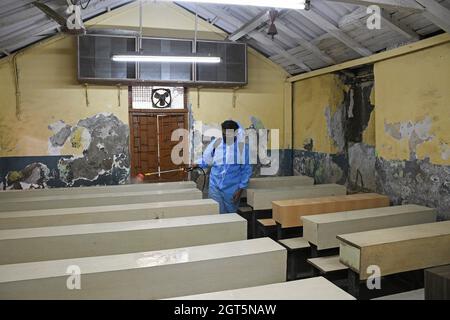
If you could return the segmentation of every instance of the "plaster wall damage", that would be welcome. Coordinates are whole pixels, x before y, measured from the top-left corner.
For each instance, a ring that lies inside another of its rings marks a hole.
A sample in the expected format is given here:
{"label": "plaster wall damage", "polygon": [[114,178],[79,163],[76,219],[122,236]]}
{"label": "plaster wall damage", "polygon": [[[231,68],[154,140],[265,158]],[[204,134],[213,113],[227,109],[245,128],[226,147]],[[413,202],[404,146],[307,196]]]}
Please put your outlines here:
{"label": "plaster wall damage", "polygon": [[[354,71],[324,76],[320,79],[308,79],[299,88],[304,90],[305,99],[298,98],[298,108],[303,118],[297,125],[307,129],[294,128],[297,139],[303,141],[300,150],[295,150],[293,164],[295,174],[302,174],[314,177],[317,183],[338,183],[343,184],[356,191],[374,191],[376,187],[374,171],[375,171],[375,148],[372,140],[366,137],[374,137],[374,119],[373,115],[375,108],[372,96],[374,86],[373,69],[365,67]],[[322,115],[323,120],[318,119],[320,109],[324,110]],[[321,132],[325,132],[325,141]]]}
{"label": "plaster wall damage", "polygon": [[409,203],[422,205],[437,208],[439,219],[450,219],[450,166],[445,166],[432,164],[429,159],[421,160],[388,160],[381,158],[377,158],[376,165],[376,176],[377,190],[384,194],[389,195],[394,204],[405,204]]}
{"label": "plaster wall damage", "polygon": [[432,126],[432,118],[428,116],[422,120],[415,123],[411,121],[392,123],[387,123],[385,122],[384,126],[385,132],[393,138],[397,140],[407,140],[409,149],[410,160],[413,160],[417,158],[417,147],[421,144],[431,140],[435,137],[430,133]]}
{"label": "plaster wall damage", "polygon": [[345,136],[344,120],[345,118],[345,110],[344,106],[340,106],[336,112],[332,113],[331,109],[328,105],[325,109],[325,113],[324,115],[326,119],[327,129],[328,135],[337,149],[338,154],[339,153],[343,152],[346,145]]}
{"label": "plaster wall damage", "polygon": [[[55,187],[68,187],[94,185],[124,184],[129,180],[130,166],[128,146],[129,136],[129,127],[111,113],[100,113],[79,121],[76,125],[72,126],[61,120],[48,126],[49,130],[54,134],[49,137],[48,143],[50,156],[39,157],[41,161],[28,164],[23,169],[8,172],[4,177],[6,189],[21,189]],[[58,157],[55,165],[54,157]],[[48,167],[45,162],[49,163]]]}

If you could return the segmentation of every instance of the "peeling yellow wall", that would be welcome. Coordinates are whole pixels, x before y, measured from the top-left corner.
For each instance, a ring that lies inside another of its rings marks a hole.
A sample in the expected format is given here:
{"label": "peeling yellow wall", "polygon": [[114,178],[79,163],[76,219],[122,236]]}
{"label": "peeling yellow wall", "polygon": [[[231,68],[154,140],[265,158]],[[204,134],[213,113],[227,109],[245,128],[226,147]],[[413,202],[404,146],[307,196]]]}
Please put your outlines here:
{"label": "peeling yellow wall", "polygon": [[[89,107],[86,103],[86,88],[76,80],[76,38],[72,36],[58,36],[28,48],[18,54],[16,59],[19,72],[20,102],[20,118],[16,118],[15,90],[12,57],[6,58],[0,61],[0,156],[40,156],[49,155],[48,140],[53,134],[47,126],[60,120],[70,125],[75,125],[80,120],[102,112],[114,113],[123,122],[128,123],[128,92],[125,86],[121,88],[119,101],[119,88],[112,86],[88,85],[88,93]],[[285,80],[287,75],[283,70],[261,55],[249,48],[249,86],[236,92],[235,108],[233,108],[233,91],[229,89],[200,89],[200,107],[197,106],[196,90],[190,90],[189,100],[192,104],[194,119],[206,122],[220,122],[231,117],[246,126],[250,124],[250,116],[254,116],[262,121],[265,126],[274,129],[280,129],[281,147],[284,147],[285,110],[291,106],[285,98]],[[170,3],[146,3],[144,7],[144,35],[156,36],[194,38],[194,15]],[[138,26],[138,4],[134,3],[92,19],[87,25],[97,28],[108,28],[114,26],[121,28],[134,29]],[[216,39],[223,39],[226,34],[199,18],[199,38]],[[73,148],[70,146],[61,150],[61,154],[81,155],[82,147]]]}
{"label": "peeling yellow wall", "polygon": [[[421,140],[429,140],[417,145],[415,149],[417,158],[422,159],[429,157],[432,163],[450,165],[450,42],[435,47],[376,63],[374,68],[375,76],[376,124],[376,137],[378,155],[388,160],[399,159],[403,160],[410,159],[411,141],[408,137],[408,131],[416,125],[415,130]],[[395,137],[386,131],[385,124],[390,125],[400,125],[403,133],[403,138]],[[419,125],[428,121],[432,122],[429,131],[426,125]]]}
{"label": "peeling yellow wall", "polygon": [[329,135],[325,113],[326,109],[329,107],[333,115],[343,102],[344,98],[345,86],[338,76],[333,74],[327,74],[316,77],[306,79],[295,83],[293,87],[294,96],[293,100],[294,106],[294,148],[304,150],[304,143],[309,143],[311,138],[313,141],[313,151],[327,153],[336,153],[337,149]]}
{"label": "peeling yellow wall", "polygon": [[[89,117],[101,112],[113,113],[124,122],[128,123],[128,109],[127,87],[122,87],[119,107],[119,89],[116,87],[88,86],[88,92],[89,106],[87,106],[84,86],[77,83],[76,76],[76,45],[74,37],[59,37],[18,54],[16,59],[19,72],[20,104],[20,115],[16,118],[16,108],[13,63],[13,59],[9,58],[0,62],[1,95],[0,100],[0,129],[1,143],[0,156],[37,156],[48,155],[48,138],[54,134],[47,126],[60,120],[70,125],[76,125],[79,120]],[[82,148],[78,148],[61,154],[71,154],[78,155],[82,154]]]}

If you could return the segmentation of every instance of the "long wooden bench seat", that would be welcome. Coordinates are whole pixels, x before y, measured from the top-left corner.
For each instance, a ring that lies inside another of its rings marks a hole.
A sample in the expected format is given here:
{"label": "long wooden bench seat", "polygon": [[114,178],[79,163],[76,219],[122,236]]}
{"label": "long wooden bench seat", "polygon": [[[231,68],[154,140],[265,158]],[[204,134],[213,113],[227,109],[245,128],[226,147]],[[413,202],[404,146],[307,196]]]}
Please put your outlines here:
{"label": "long wooden bench seat", "polygon": [[314,197],[338,195],[345,195],[347,191],[345,186],[334,184],[321,184],[323,185],[305,186],[268,189],[247,189],[247,203],[255,210],[272,210],[272,201],[291,199],[297,199]]}
{"label": "long wooden bench seat", "polygon": [[336,237],[338,234],[342,234],[366,231],[393,227],[435,222],[436,221],[437,213],[435,209],[425,207],[416,205],[403,205],[399,206],[386,207],[358,210],[338,212],[326,214],[313,215],[301,217],[303,224],[303,235],[308,241],[316,246],[318,250],[330,249],[339,247],[339,242]]}
{"label": "long wooden bench seat", "polygon": [[117,205],[85,207],[35,210],[0,212],[0,230],[26,228],[83,224],[87,224],[124,221],[143,220],[173,218],[189,216],[196,216],[214,214],[219,214],[219,206],[216,201],[209,199],[201,199],[199,200],[187,200],[160,202]]}
{"label": "long wooden bench seat", "polygon": [[356,299],[321,276],[313,278],[287,282],[273,284],[262,286],[223,291],[203,294],[172,298],[170,300],[264,300],[350,300]]}
{"label": "long wooden bench seat", "polygon": [[26,198],[18,199],[21,201],[12,201],[0,200],[0,212],[11,211],[38,210],[43,209],[70,208],[76,207],[97,206],[114,205],[140,203],[158,202],[167,201],[187,200],[202,199],[202,192],[197,189],[178,189],[174,190],[150,191],[111,193],[94,194],[72,195],[66,195]]}
{"label": "long wooden bench seat", "polygon": [[[249,184],[247,189],[267,189],[282,188],[286,189],[287,188],[301,186],[307,186],[314,185],[314,178],[306,176],[298,175],[300,176],[276,176],[264,177],[252,178],[249,180]],[[243,197],[247,197],[246,190],[244,190]]]}
{"label": "long wooden bench seat", "polygon": [[389,206],[389,197],[372,193],[368,193],[364,194],[343,195],[335,196],[327,196],[303,199],[273,201],[273,218],[284,228],[299,227],[303,225],[301,217],[308,215],[320,214],[333,212]]}
{"label": "long wooden bench seat", "polygon": [[0,264],[9,264],[48,260],[53,260],[117,254],[167,249],[179,247],[245,240],[247,231],[246,220],[236,214],[228,214],[226,215],[207,215],[203,216],[153,220],[148,220],[80,225],[8,230],[0,230]]}
{"label": "long wooden bench seat", "polygon": [[382,276],[427,268],[446,264],[450,264],[450,221],[430,223],[376,230],[347,234],[343,234],[336,236],[340,244],[340,261],[349,267],[358,274],[360,280],[366,280],[372,273],[367,273],[368,267],[374,265],[379,267]]}
{"label": "long wooden bench seat", "polygon": [[31,189],[27,190],[12,190],[0,191],[0,200],[26,198],[48,196],[64,195],[68,194],[72,195],[79,194],[110,193],[132,192],[147,191],[155,191],[196,188],[195,182],[191,181],[182,181],[178,182],[154,183],[131,184],[104,186],[79,187],[61,188]]}
{"label": "long wooden bench seat", "polygon": [[[270,284],[284,282],[286,270],[286,250],[274,241],[267,238],[257,239],[167,250],[105,256],[5,265],[0,265],[0,299],[159,299]],[[67,284],[71,284],[73,289],[77,283],[76,279],[77,271],[81,271],[80,290],[75,289],[69,290]]]}

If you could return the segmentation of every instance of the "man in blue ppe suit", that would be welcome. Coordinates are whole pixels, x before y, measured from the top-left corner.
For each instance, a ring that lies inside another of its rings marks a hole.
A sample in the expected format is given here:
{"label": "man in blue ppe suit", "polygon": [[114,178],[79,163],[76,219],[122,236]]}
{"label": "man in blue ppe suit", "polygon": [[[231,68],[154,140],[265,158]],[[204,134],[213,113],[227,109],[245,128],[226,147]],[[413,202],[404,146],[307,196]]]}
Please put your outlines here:
{"label": "man in blue ppe suit", "polygon": [[209,186],[209,197],[219,203],[220,209],[220,213],[236,213],[243,190],[248,187],[249,180],[252,174],[252,167],[249,161],[249,146],[243,141],[239,141],[237,138],[239,130],[239,125],[230,119],[222,123],[222,137],[212,141],[207,147],[204,152],[202,162],[199,166],[203,168],[211,167]]}

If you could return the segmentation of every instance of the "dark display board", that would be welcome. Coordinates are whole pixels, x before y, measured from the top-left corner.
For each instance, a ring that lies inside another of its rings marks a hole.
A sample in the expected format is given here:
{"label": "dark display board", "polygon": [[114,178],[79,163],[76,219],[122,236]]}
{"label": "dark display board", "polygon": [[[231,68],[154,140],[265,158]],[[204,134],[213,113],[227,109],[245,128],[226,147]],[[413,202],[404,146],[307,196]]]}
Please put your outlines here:
{"label": "dark display board", "polygon": [[[89,34],[78,37],[78,57],[79,81],[86,82],[133,83],[139,82],[152,84],[159,83],[192,86],[200,85],[205,86],[241,86],[247,84],[247,44],[221,41],[207,41],[201,40],[197,42],[197,54],[201,56],[217,56],[221,58],[221,64],[212,64],[144,62],[137,63],[133,62],[116,62],[112,60],[112,55],[125,54],[136,54],[137,52],[139,38],[135,36],[122,36],[99,34]],[[192,54],[194,42],[190,40],[154,38],[142,38],[142,54],[149,55],[186,56]]]}
{"label": "dark display board", "polygon": [[136,79],[136,63],[120,62],[116,62],[111,59],[112,54],[132,52],[136,50],[136,37],[96,36],[91,35],[89,36],[79,36],[79,77],[89,79],[121,79],[125,80]]}
{"label": "dark display board", "polygon": [[196,82],[212,82],[235,83],[241,83],[243,84],[247,82],[247,56],[246,45],[239,43],[217,42],[199,41],[197,44],[197,53],[200,55],[205,55],[218,56],[222,58],[222,62],[218,64],[197,64],[196,69]]}

